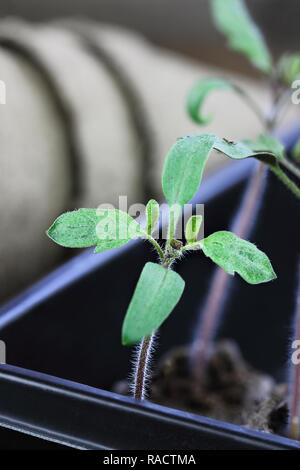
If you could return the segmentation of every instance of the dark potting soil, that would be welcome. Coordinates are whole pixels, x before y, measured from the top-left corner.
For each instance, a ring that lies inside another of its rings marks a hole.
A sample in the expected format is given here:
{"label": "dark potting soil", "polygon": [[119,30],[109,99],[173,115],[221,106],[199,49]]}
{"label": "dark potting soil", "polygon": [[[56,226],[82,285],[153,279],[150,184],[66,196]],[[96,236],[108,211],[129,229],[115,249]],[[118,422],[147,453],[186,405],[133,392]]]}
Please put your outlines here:
{"label": "dark potting soil", "polygon": [[[216,344],[204,369],[199,384],[191,372],[191,361],[189,348],[181,347],[170,351],[162,358],[153,372],[151,389],[148,395],[149,400],[159,404],[231,423],[278,434],[283,434],[286,426],[288,416],[287,395],[287,388],[285,384],[276,384],[273,378],[254,369],[244,361],[237,345],[231,341],[224,340]],[[128,394],[128,386],[123,382],[115,385],[114,392]]]}

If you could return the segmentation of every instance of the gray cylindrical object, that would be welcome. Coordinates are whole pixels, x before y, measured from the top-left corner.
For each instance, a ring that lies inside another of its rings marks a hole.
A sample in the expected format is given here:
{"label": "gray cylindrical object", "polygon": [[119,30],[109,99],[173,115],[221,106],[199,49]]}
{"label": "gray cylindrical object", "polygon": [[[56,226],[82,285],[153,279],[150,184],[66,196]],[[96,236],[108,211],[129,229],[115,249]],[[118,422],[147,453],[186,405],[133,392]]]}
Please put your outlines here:
{"label": "gray cylindrical object", "polygon": [[1,263],[0,268],[1,300],[11,295],[57,263],[62,251],[46,237],[45,231],[54,219],[63,211],[77,207],[95,207],[104,201],[118,205],[118,195],[127,194],[130,204],[142,198],[142,183],[139,172],[140,158],[140,141],[130,119],[131,112],[106,66],[99,63],[87,52],[75,33],[45,26],[31,26],[15,21],[1,23],[0,29],[0,61],[1,79],[7,84],[7,102],[0,110],[0,141],[1,161],[0,184],[2,195],[0,199],[1,230],[0,245]]}
{"label": "gray cylindrical object", "polygon": [[[0,107],[0,151],[1,159],[0,186],[2,190],[0,201],[1,230],[0,243],[0,300],[11,295],[57,263],[63,250],[53,244],[45,235],[45,230],[61,212],[78,207],[95,207],[102,202],[117,204],[119,195],[128,195],[128,203],[146,202],[146,196],[162,198],[160,175],[166,153],[178,136],[190,133],[210,131],[227,138],[254,137],[260,126],[242,103],[230,93],[216,94],[209,98],[208,106],[217,110],[212,125],[200,128],[189,120],[184,104],[187,91],[197,79],[209,75],[220,75],[220,71],[201,66],[172,53],[156,48],[139,36],[122,29],[88,22],[68,21],[53,24],[33,25],[14,20],[5,20],[0,25],[0,78],[7,83],[7,104]],[[260,101],[262,92],[254,83],[236,78],[237,82],[248,87]],[[226,160],[219,153],[208,160],[207,171]],[[247,120],[238,119],[241,114],[247,113]]]}
{"label": "gray cylindrical object", "polygon": [[71,177],[66,156],[67,146],[61,119],[42,79],[35,69],[23,58],[1,50],[0,55],[1,79],[6,83],[6,105],[0,105],[0,186],[1,190],[0,205],[0,299],[4,299],[24,286],[52,265],[52,260],[57,259],[60,251],[59,247],[49,244],[44,233],[50,221],[60,212],[67,208],[71,192]]}

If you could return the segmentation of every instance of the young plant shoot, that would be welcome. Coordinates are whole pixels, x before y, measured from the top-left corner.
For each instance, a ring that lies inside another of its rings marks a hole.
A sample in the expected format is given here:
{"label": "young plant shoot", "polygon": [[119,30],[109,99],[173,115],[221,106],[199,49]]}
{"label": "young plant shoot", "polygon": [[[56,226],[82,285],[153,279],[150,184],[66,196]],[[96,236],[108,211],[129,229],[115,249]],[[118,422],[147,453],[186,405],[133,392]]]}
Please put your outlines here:
{"label": "young plant shoot", "polygon": [[[224,90],[230,90],[236,93],[249,107],[251,111],[255,113],[262,126],[262,133],[256,141],[244,140],[248,147],[257,152],[269,151],[274,154],[276,158],[270,157],[262,158],[260,163],[249,178],[249,183],[237,213],[233,218],[232,231],[241,238],[248,238],[260,205],[264,191],[266,171],[268,167],[299,199],[300,195],[299,183],[300,169],[286,155],[283,146],[272,134],[286,109],[291,102],[291,86],[294,80],[300,76],[300,54],[285,54],[276,65],[274,61],[262,34],[250,15],[243,0],[210,0],[213,18],[217,29],[226,36],[229,47],[235,51],[243,54],[250,62],[268,80],[270,91],[271,101],[266,112],[262,108],[247,92],[228,79],[212,77],[200,80],[192,87],[187,100],[187,110],[191,118],[200,125],[208,125],[213,117],[203,115],[202,108],[208,95],[212,92]],[[210,346],[214,338],[229,288],[230,278],[223,270],[217,268],[198,325],[193,346],[193,367],[195,374],[201,380],[202,370],[210,351]],[[292,151],[296,163],[300,147],[300,140]],[[292,175],[291,179],[286,170]]]}
{"label": "young plant shoot", "polygon": [[169,208],[168,236],[162,247],[152,235],[159,221],[159,205],[152,199],[146,206],[146,227],[142,227],[138,222],[125,213],[118,210],[81,209],[61,215],[48,230],[49,237],[58,244],[68,247],[82,247],[95,246],[95,253],[122,246],[134,238],[140,238],[149,241],[157,251],[159,263],[148,262],[143,268],[125,317],[122,330],[122,344],[129,345],[140,343],[135,368],[133,390],[134,397],[142,400],[145,396],[145,385],[147,380],[148,362],[154,334],[171,313],[180,299],[184,290],[185,284],[181,276],[172,270],[173,262],[181,258],[184,252],[199,250],[228,273],[232,275],[236,272],[249,284],[257,284],[274,280],[276,276],[268,257],[254,245],[230,232],[224,231],[215,232],[197,242],[197,237],[201,224],[201,218],[193,215],[188,222],[186,229],[186,245],[175,239],[175,229],[184,207],[194,196],[201,182],[203,169],[212,149],[217,149],[233,159],[253,157],[263,160],[274,160],[274,165],[278,157],[270,152],[255,152],[243,142],[229,143],[212,134],[200,134],[179,138],[167,155],[162,176],[162,186]]}

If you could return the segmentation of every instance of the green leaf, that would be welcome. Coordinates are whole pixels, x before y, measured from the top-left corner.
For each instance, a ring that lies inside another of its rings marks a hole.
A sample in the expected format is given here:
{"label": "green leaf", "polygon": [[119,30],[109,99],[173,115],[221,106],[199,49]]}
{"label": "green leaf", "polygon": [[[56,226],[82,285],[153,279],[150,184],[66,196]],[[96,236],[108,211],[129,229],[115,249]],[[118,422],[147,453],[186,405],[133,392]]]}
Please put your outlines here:
{"label": "green leaf", "polygon": [[214,145],[214,149],[215,149],[223,153],[229,157],[233,159],[242,159],[252,157],[257,155],[256,151],[252,149],[245,143],[241,141],[229,141],[225,139],[216,138]]}
{"label": "green leaf", "polygon": [[79,248],[92,246],[97,244],[98,240],[96,232],[96,226],[100,219],[96,214],[96,209],[81,209],[74,211],[65,213],[57,218],[47,232],[47,235],[58,244],[67,247]]}
{"label": "green leaf", "polygon": [[147,232],[150,236],[155,229],[158,223],[160,216],[160,212],[159,205],[156,201],[152,199],[147,203],[146,210],[147,228]]}
{"label": "green leaf", "polygon": [[136,221],[125,213],[118,210],[82,209],[65,213],[58,217],[47,232],[49,237],[58,244],[66,247],[79,248],[87,247],[96,245],[95,253],[109,249],[119,247],[129,242],[132,238],[145,237],[145,231]]}
{"label": "green leaf", "polygon": [[273,154],[278,158],[281,159],[285,157],[285,150],[283,145],[278,140],[273,137],[269,135],[263,134],[261,134],[258,139],[257,141],[246,140],[244,141],[245,145],[246,145],[254,151],[260,153],[264,152],[269,152]]}
{"label": "green leaf", "polygon": [[202,79],[195,83],[187,97],[187,104],[186,104],[188,113],[194,121],[201,125],[205,125],[211,122],[213,116],[203,117],[201,114],[201,109],[208,94],[213,91],[219,90],[230,89],[236,93],[252,110],[261,122],[263,119],[263,115],[261,109],[251,97],[240,87],[228,80],[216,78],[209,78],[207,79]]}
{"label": "green leaf", "polygon": [[180,138],[171,149],[167,156],[162,176],[162,185],[164,193],[170,208],[175,206],[181,209],[186,203],[192,199],[198,188],[201,181],[204,166],[214,145],[215,136],[210,134],[202,134],[200,135],[191,135]]}
{"label": "green leaf", "polygon": [[234,85],[230,82],[228,80],[215,78],[211,78],[207,79],[202,79],[195,83],[187,97],[187,104],[186,104],[188,113],[193,120],[199,124],[205,125],[211,122],[213,116],[203,117],[201,114],[201,108],[208,94],[213,91],[217,90],[230,89],[234,89]]}
{"label": "green leaf", "polygon": [[225,231],[219,231],[209,236],[202,241],[203,247],[203,252],[226,271],[232,275],[236,272],[246,281],[251,284],[257,284],[270,281],[277,277],[267,256],[253,244],[238,237],[233,233]]}
{"label": "green leaf", "polygon": [[215,149],[225,154],[230,158],[235,159],[242,159],[246,158],[253,157],[272,167],[277,166],[277,156],[272,151],[268,149],[264,149],[262,144],[258,144],[255,142],[249,140],[233,142],[230,142],[225,139],[216,138],[214,146]]}
{"label": "green leaf", "polygon": [[140,237],[145,238],[147,237],[145,230],[131,217],[126,213],[115,209],[113,210],[108,210],[98,211],[98,212],[103,212],[104,216],[98,223],[96,227],[96,231],[98,239],[97,245],[94,252],[96,253],[113,248],[117,248],[127,243],[132,239]]}
{"label": "green leaf", "polygon": [[251,149],[245,142],[230,142],[225,139],[221,139],[212,134],[201,134],[199,135],[190,135],[179,138],[168,154],[165,163],[162,178],[162,184],[163,190],[170,208],[170,225],[172,226],[171,235],[173,233],[177,220],[184,205],[191,200],[198,188],[201,181],[203,170],[212,148],[222,152],[231,158],[236,159],[241,159],[250,157],[254,157],[270,165],[276,163],[276,157],[272,152],[264,150],[259,151]]}
{"label": "green leaf", "polygon": [[179,274],[165,268],[158,264],[148,262],[145,266],[141,274],[131,301],[127,311],[122,330],[122,344],[127,345],[134,344],[150,334],[157,329],[170,314],[178,302],[183,292],[185,283]]}
{"label": "green leaf", "polygon": [[283,84],[284,84],[290,87],[294,80],[300,77],[300,53],[294,53],[292,54],[286,54],[280,59],[279,64],[279,72],[280,78]]}
{"label": "green leaf", "polygon": [[191,200],[198,188],[201,181],[203,170],[212,148],[222,152],[231,158],[236,159],[241,159],[250,157],[254,157],[270,165],[276,165],[276,157],[271,151],[262,149],[262,150],[251,149],[250,146],[243,142],[230,142],[225,139],[221,139],[212,134],[202,134],[198,135],[189,135],[178,139],[167,155],[162,176],[162,184],[163,190],[170,208],[170,234],[172,239],[177,220],[184,205]]}
{"label": "green leaf", "polygon": [[216,26],[219,30],[227,36],[229,46],[234,50],[242,53],[249,59],[252,64],[265,73],[270,73],[272,66],[272,59],[261,32],[253,21],[249,13],[243,0],[211,0],[212,10],[213,15]]}
{"label": "green leaf", "polygon": [[193,243],[195,242],[201,226],[202,220],[202,216],[200,215],[193,215],[195,216],[191,216],[186,225],[185,232],[185,237],[188,244]]}

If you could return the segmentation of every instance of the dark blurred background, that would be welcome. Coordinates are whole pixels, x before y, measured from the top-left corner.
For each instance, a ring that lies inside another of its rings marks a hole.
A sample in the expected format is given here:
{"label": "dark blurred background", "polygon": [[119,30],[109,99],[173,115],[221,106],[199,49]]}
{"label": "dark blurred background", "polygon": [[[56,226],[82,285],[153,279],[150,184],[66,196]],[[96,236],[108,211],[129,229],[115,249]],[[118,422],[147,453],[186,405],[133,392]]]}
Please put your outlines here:
{"label": "dark blurred background", "polygon": [[[64,16],[83,16],[96,20],[124,26],[142,33],[153,42],[207,62],[242,71],[249,74],[255,74],[254,69],[248,65],[245,59],[224,49],[224,38],[215,31],[209,12],[209,0],[61,0],[2,0],[0,6],[0,16],[8,15],[19,16],[29,20],[40,21],[58,18]],[[300,9],[299,0],[248,0],[247,4],[250,11],[264,32],[268,43],[272,45],[272,51],[277,55],[286,50],[296,50],[299,43],[299,18]]]}

